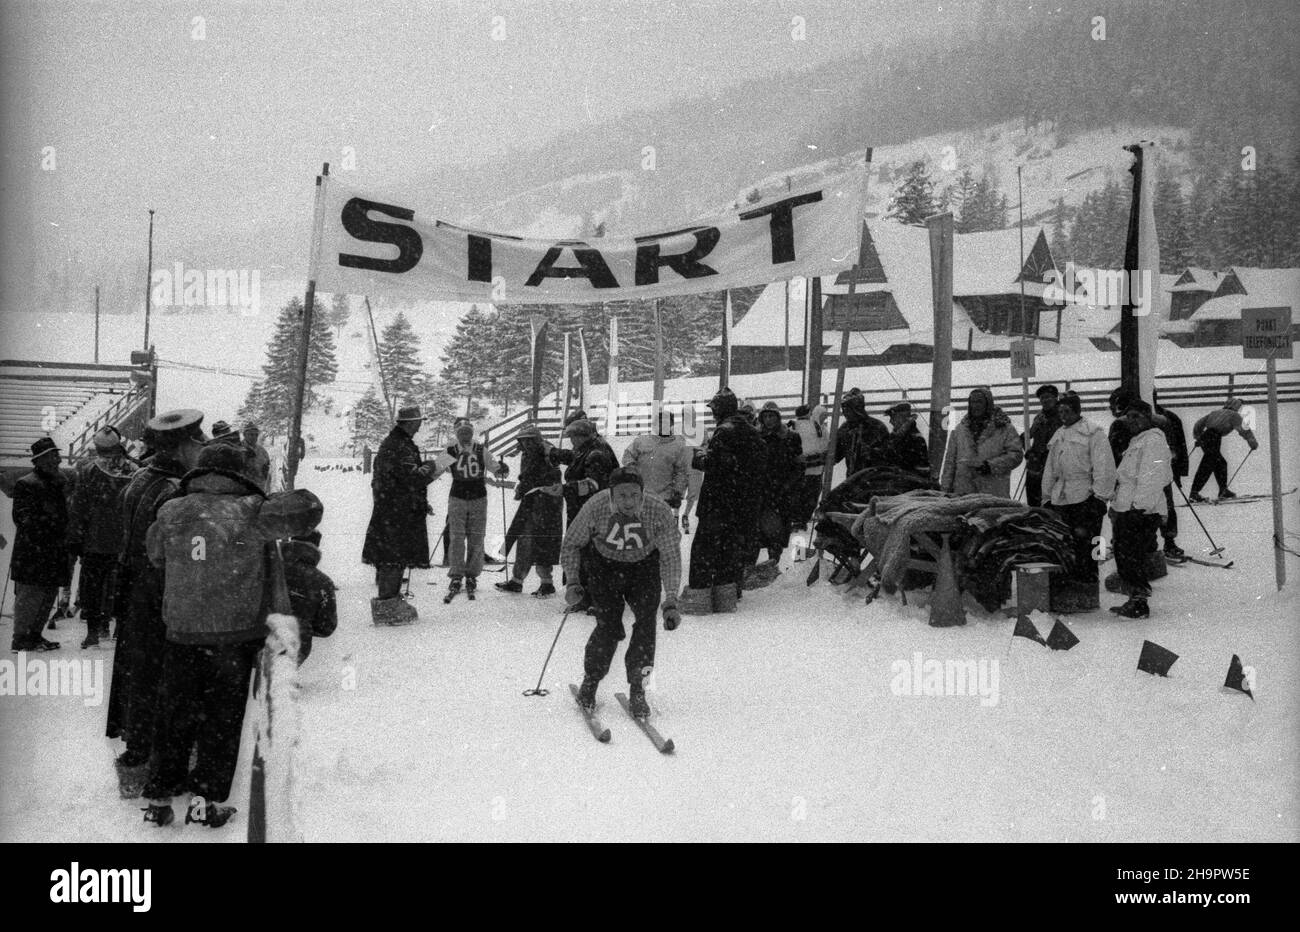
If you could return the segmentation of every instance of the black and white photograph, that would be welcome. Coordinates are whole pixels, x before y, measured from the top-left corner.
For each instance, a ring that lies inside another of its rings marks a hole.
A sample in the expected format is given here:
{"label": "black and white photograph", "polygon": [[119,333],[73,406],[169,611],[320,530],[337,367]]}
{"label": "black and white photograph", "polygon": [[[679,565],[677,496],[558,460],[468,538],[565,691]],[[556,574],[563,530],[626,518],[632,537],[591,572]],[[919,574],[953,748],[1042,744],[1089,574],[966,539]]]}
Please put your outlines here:
{"label": "black and white photograph", "polygon": [[[1158,846],[1100,868],[1084,886],[1098,903],[1249,904],[1253,874],[1236,855],[1179,862],[1177,847],[1300,840],[1300,363],[1300,7],[1291,0],[265,0],[15,0],[0,5],[0,635],[0,842],[57,843],[61,867],[34,894],[52,903],[145,902],[139,882],[110,883],[78,846],[196,846],[280,843],[987,843]],[[1009,847],[1009,872],[1054,855]]]}

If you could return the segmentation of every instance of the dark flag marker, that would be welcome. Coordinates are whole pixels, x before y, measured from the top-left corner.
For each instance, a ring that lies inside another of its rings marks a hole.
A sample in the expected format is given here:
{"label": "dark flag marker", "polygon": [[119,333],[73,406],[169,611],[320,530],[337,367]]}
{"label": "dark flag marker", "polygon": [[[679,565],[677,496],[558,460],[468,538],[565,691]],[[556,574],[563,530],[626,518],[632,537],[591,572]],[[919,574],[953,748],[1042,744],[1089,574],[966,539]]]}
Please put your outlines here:
{"label": "dark flag marker", "polygon": [[1047,645],[1045,641],[1036,627],[1030,619],[1024,615],[1018,615],[1016,624],[1013,633],[1013,637],[1023,637],[1034,641],[1042,645]]}
{"label": "dark flag marker", "polygon": [[1178,659],[1178,655],[1150,641],[1144,640],[1138,663],[1138,670],[1160,676],[1167,676],[1170,669],[1174,663]]}
{"label": "dark flag marker", "polygon": [[1247,685],[1243,666],[1238,655],[1233,654],[1230,665],[1224,685],[1225,687],[1242,692],[1251,697],[1253,702],[1253,693]]}
{"label": "dark flag marker", "polygon": [[1067,626],[1057,619],[1046,641],[1046,646],[1054,650],[1063,650],[1067,651],[1080,642],[1079,640]]}

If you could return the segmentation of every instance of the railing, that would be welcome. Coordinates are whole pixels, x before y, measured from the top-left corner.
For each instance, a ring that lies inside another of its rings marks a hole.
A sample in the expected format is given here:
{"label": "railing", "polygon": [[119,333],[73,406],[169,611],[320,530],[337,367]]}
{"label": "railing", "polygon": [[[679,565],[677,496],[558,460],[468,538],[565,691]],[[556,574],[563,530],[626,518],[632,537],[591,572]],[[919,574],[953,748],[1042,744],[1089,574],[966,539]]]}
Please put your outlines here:
{"label": "railing", "polygon": [[[1264,372],[1230,372],[1188,373],[1156,375],[1156,388],[1162,408],[1202,407],[1222,404],[1230,396],[1257,403],[1267,399],[1267,378]],[[605,404],[588,410],[608,438],[652,431],[655,405],[650,401],[620,403],[613,415],[614,430],[608,428],[610,412]],[[1031,409],[1036,402],[1034,392],[1039,385],[1053,384],[1063,391],[1074,389],[1080,396],[1084,410],[1107,410],[1109,395],[1120,383],[1115,376],[1064,380],[1030,380],[1029,388]],[[869,414],[881,416],[888,405],[901,400],[909,401],[923,413],[929,402],[930,386],[862,389]],[[520,426],[531,418],[527,408],[489,427],[484,434],[494,455],[509,453]],[[993,391],[994,401],[1009,416],[1023,416],[1023,389],[1020,381],[986,384]],[[1280,402],[1300,401],[1300,368],[1278,370],[1278,397]],[[556,408],[541,408],[536,424],[548,440],[558,441],[563,414]],[[706,406],[709,398],[669,402],[665,408],[676,413],[689,406],[705,427],[712,426],[712,417]],[[759,401],[776,401],[785,420],[791,418],[802,401],[801,395],[763,395]],[[952,405],[964,409],[967,394],[979,384],[954,386],[951,391]],[[823,392],[822,401],[829,407],[832,395]]]}
{"label": "railing", "polygon": [[124,419],[139,402],[147,400],[147,393],[141,387],[133,387],[114,401],[111,405],[85,427],[69,444],[69,460],[74,461],[80,457],[97,432],[104,427],[115,424],[119,420]]}

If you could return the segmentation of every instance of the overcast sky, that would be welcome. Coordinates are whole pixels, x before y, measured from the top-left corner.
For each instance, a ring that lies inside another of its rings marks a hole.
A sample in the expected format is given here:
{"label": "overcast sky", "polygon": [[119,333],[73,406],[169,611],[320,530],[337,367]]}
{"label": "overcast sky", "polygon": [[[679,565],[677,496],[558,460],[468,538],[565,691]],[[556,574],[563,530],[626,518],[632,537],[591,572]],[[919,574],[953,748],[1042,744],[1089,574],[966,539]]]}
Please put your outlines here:
{"label": "overcast sky", "polygon": [[[758,76],[808,68],[891,40],[909,28],[931,28],[948,15],[940,3],[896,0],[800,0],[796,3],[573,0],[566,2],[206,2],[5,2],[0,26],[3,79],[3,241],[7,266],[42,264],[52,250],[90,264],[137,260],[147,225],[146,207],[156,208],[160,249],[261,225],[277,237],[305,231],[313,178],[323,160],[338,163],[352,146],[360,177],[388,184],[523,145],[537,144],[562,131]],[[794,16],[806,20],[807,41],[791,41]],[[293,215],[300,228],[267,219]]]}

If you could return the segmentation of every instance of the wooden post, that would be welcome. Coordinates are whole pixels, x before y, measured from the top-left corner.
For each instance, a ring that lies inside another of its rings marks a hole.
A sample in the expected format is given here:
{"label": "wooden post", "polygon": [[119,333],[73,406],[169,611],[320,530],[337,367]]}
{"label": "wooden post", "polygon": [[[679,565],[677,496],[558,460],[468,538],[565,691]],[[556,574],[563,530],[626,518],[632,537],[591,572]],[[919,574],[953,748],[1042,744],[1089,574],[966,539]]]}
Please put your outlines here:
{"label": "wooden post", "polygon": [[606,436],[610,438],[617,436],[618,402],[617,397],[619,373],[619,367],[618,316],[610,316],[609,321],[609,359],[607,389],[607,409],[605,431]]}
{"label": "wooden post", "polygon": [[951,398],[952,374],[953,217],[950,212],[927,218],[930,245],[935,333],[931,385],[929,447],[932,475],[936,481],[940,479],[946,449],[948,410]]}
{"label": "wooden post", "polygon": [[823,366],[823,316],[820,276],[810,276],[806,290],[808,297],[808,308],[805,329],[805,346],[807,355],[805,391],[804,402],[811,408],[820,403]]}
{"label": "wooden post", "polygon": [[[571,383],[570,331],[565,331],[564,336],[563,365],[563,393],[562,422],[568,418],[570,407]],[[559,395],[557,391],[557,404]]]}
{"label": "wooden post", "polygon": [[293,490],[297,468],[301,459],[299,452],[301,440],[301,420],[306,391],[309,352],[314,312],[318,253],[323,206],[321,197],[323,179],[328,177],[328,163],[324,163],[321,177],[317,175],[311,246],[309,254],[309,276],[302,315],[302,325],[297,362],[297,375],[289,430],[285,469],[286,473],[286,490]]}
{"label": "wooden post", "polygon": [[100,285],[95,285],[95,327],[94,350],[94,362],[99,364],[99,344],[100,322]]}
{"label": "wooden post", "polygon": [[654,302],[654,367],[653,400],[657,403],[662,403],[664,391],[664,376],[662,327],[660,301],[656,298]]}
{"label": "wooden post", "polygon": [[[822,480],[822,489],[821,496],[823,500],[832,486],[832,475],[837,455],[838,434],[849,344],[849,324],[847,314],[841,334],[840,353],[836,382],[836,389],[832,405],[831,426],[825,458]],[[851,279],[850,292],[853,287]]]}
{"label": "wooden post", "polygon": [[729,385],[731,374],[731,352],[730,348],[731,330],[731,297],[729,288],[725,293],[724,301],[722,334],[720,352],[720,365],[719,390]]}
{"label": "wooden post", "polygon": [[1280,447],[1280,435],[1277,390],[1276,363],[1274,355],[1270,354],[1266,361],[1268,392],[1268,401],[1270,460],[1276,585],[1279,591],[1284,587],[1286,580],[1285,552],[1282,545],[1285,539],[1281,480]]}
{"label": "wooden post", "polygon": [[[147,264],[145,318],[143,350],[148,351],[149,347],[152,280],[152,250],[154,209],[149,209],[149,222]],[[151,408],[150,417],[154,414]]]}
{"label": "wooden post", "polygon": [[784,306],[784,371],[789,371],[791,367],[790,344],[790,282],[788,278],[784,284],[785,301]]}

